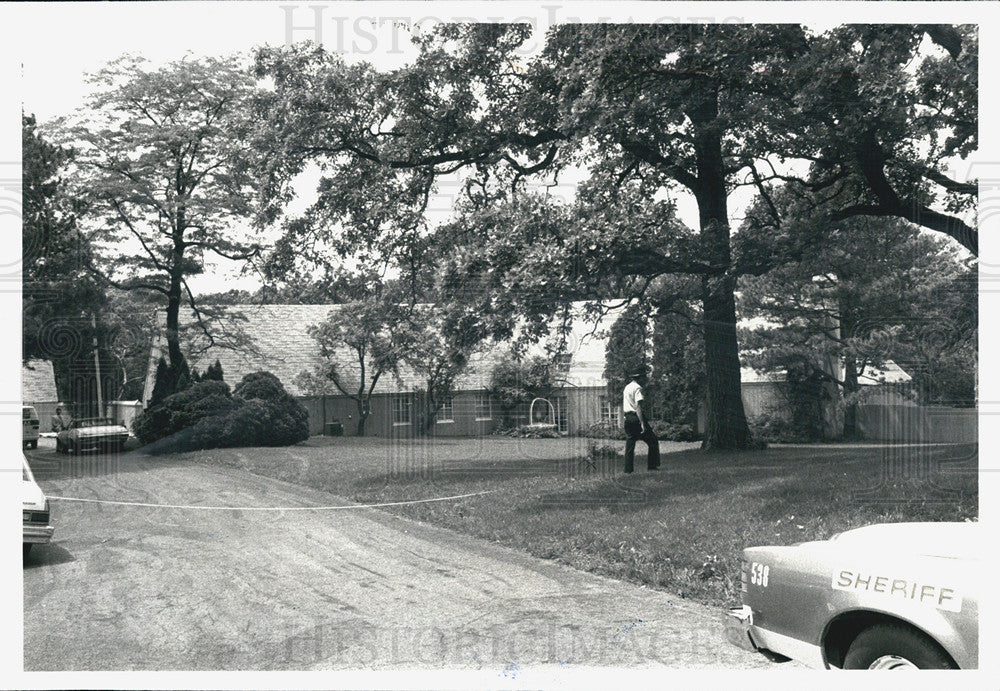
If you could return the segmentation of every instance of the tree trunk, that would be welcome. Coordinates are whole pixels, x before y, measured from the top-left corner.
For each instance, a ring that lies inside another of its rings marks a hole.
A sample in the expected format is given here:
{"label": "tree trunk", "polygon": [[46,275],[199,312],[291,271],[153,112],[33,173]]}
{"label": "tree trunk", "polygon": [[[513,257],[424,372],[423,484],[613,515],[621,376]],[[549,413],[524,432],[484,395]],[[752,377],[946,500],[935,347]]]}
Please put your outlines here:
{"label": "tree trunk", "polygon": [[434,381],[428,379],[427,388],[427,392],[424,398],[424,434],[429,436],[433,434],[435,426],[437,412],[437,403],[433,393]]}
{"label": "tree trunk", "polygon": [[708,277],[702,281],[703,295],[706,378],[708,397],[707,429],[703,449],[745,449],[750,445],[751,439],[742,400],[739,357],[735,323],[735,302],[734,295],[735,279],[722,277]]}
{"label": "tree trunk", "polygon": [[731,264],[730,231],[728,217],[725,165],[722,152],[722,131],[717,122],[718,108],[716,87],[710,83],[702,90],[703,100],[692,108],[690,115],[697,129],[695,144],[698,168],[696,196],[699,210],[700,237],[704,253],[714,271],[702,279],[702,298],[704,313],[705,360],[708,398],[707,428],[703,449],[744,449],[750,447],[751,439],[742,400],[738,343],[736,335],[735,289],[736,279],[726,273]]}
{"label": "tree trunk", "polygon": [[358,419],[357,428],[357,436],[361,437],[365,437],[365,429],[366,421],[370,413],[370,408],[362,397],[357,400]]}
{"label": "tree trunk", "polygon": [[844,395],[847,400],[845,407],[843,435],[846,440],[856,440],[860,438],[860,432],[857,422],[857,415],[858,407],[856,394],[859,390],[858,375],[855,358],[845,355],[844,362],[845,367],[844,386]]}
{"label": "tree trunk", "polygon": [[179,372],[183,358],[179,343],[179,311],[182,297],[183,263],[184,246],[183,241],[185,214],[182,206],[177,212],[173,234],[173,247],[169,278],[168,300],[166,316],[166,333],[169,365],[176,377]]}

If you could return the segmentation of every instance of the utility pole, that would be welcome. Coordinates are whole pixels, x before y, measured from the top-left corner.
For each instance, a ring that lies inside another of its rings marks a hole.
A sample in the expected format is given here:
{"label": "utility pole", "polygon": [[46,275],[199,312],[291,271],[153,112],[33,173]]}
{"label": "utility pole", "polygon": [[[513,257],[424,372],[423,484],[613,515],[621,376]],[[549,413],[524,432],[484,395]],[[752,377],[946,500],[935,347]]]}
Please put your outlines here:
{"label": "utility pole", "polygon": [[93,349],[96,374],[97,394],[99,412],[98,417],[105,417],[105,412],[103,402],[101,382],[101,373],[99,359],[96,319],[96,311],[92,315],[93,339]]}

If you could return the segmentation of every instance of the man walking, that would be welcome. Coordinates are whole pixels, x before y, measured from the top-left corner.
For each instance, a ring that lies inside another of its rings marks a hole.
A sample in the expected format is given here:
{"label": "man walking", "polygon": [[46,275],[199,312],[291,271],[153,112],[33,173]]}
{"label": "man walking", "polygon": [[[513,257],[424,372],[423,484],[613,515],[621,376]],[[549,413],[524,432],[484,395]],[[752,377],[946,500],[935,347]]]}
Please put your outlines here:
{"label": "man walking", "polygon": [[651,428],[643,408],[644,395],[643,388],[647,382],[647,375],[645,369],[636,369],[630,373],[630,382],[624,387],[623,397],[624,429],[627,436],[625,450],[625,473],[632,473],[634,469],[634,453],[636,441],[641,440],[647,444],[647,470],[655,470],[659,468],[660,462],[658,440]]}

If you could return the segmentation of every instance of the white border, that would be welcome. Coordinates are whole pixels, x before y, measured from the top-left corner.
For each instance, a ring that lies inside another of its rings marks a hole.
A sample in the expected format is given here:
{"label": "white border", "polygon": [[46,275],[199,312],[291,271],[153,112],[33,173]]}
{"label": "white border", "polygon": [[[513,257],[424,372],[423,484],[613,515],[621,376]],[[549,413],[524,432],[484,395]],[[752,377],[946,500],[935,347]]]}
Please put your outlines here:
{"label": "white border", "polygon": [[[322,5],[344,17],[534,18],[544,25],[553,11],[559,20],[600,21],[700,21],[797,22],[826,25],[845,23],[979,23],[982,70],[980,162],[999,162],[995,66],[1000,65],[999,5],[988,2],[676,2],[565,3],[544,1],[540,4],[519,1],[503,3],[461,2],[406,3],[376,2]],[[274,15],[274,43],[282,42],[283,25],[281,3],[178,2],[174,3],[103,3],[87,4],[41,3],[0,5],[0,58],[3,98],[0,102],[0,165],[19,160],[20,101],[19,57],[30,52],[39,39],[62,32],[86,34],[96,51],[107,45],[142,46],[145,36],[173,31],[180,42],[214,36],[221,49],[248,23]],[[60,687],[235,688],[425,687],[460,688],[483,685],[499,687],[664,685],[664,676],[635,670],[593,669],[541,669],[516,679],[498,679],[494,672],[228,673],[17,673],[4,675],[7,684],[24,688]],[[980,353],[981,443],[980,504],[982,521],[995,529],[998,524],[997,492],[1000,467],[995,451],[1000,447],[1000,428],[988,416],[1000,414],[1000,362],[994,361],[1000,293],[981,292]],[[20,315],[20,294],[6,282],[0,293],[0,309],[10,325],[2,342],[2,374],[0,378],[0,435],[12,453],[19,440],[15,413],[20,401],[19,341],[15,327]],[[938,688],[942,682],[978,688],[994,688],[987,671],[996,672],[1000,642],[997,635],[998,610],[995,598],[981,603],[983,673],[946,677],[929,673],[905,678],[907,688]],[[16,559],[4,559],[4,593],[13,600],[5,610],[3,644],[0,648],[0,668],[8,672],[21,669],[20,626],[21,579]],[[705,686],[705,679],[751,688],[833,684],[841,680],[815,676],[698,672],[698,683]],[[996,225],[1000,216],[981,202],[981,278],[1000,274],[1000,250]],[[9,481],[0,483],[3,554],[17,554]],[[0,217],[0,230],[5,240],[0,250],[0,268],[20,261],[19,223]],[[884,688],[887,679],[852,676],[852,686]],[[71,67],[74,57],[55,48],[51,58]],[[13,469],[15,456],[9,452],[1,463],[4,470]],[[301,3],[300,9],[321,3]]]}

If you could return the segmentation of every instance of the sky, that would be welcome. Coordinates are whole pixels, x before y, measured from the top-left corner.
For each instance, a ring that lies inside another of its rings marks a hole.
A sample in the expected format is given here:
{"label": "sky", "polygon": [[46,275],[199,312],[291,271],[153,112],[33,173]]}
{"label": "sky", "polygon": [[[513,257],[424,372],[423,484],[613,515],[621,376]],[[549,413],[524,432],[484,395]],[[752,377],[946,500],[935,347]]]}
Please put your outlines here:
{"label": "sky", "polygon": [[[407,59],[406,28],[448,19],[529,18],[542,30],[554,21],[720,21],[803,22],[819,30],[847,21],[860,23],[937,21],[947,23],[980,23],[981,66],[1000,66],[1000,8],[997,3],[781,2],[718,3],[696,2],[665,4],[650,2],[543,3],[515,2],[488,4],[475,2],[413,3],[366,2],[362,4],[166,2],[162,3],[0,3],[0,73],[4,95],[0,102],[0,229],[6,242],[0,244],[0,314],[14,321],[20,316],[20,201],[20,105],[43,121],[72,111],[90,92],[83,75],[128,51],[161,63],[179,58],[189,51],[201,55],[219,55],[318,37],[328,49],[346,51],[349,59],[366,59],[384,68],[398,67]],[[992,359],[998,333],[990,316],[1000,313],[1000,232],[1000,134],[995,127],[983,127],[980,154],[955,175],[970,173],[983,181],[981,200],[981,327],[980,409],[984,422],[1000,412],[1000,362]],[[0,384],[0,434],[11,450],[18,431],[20,388],[18,329],[10,329],[4,340]],[[1000,466],[991,450],[1000,448],[1000,425],[982,424],[981,486],[984,497],[997,496]],[[984,69],[982,123],[996,123],[996,80],[992,69]],[[988,603],[983,606],[983,650],[1000,649],[995,625],[1000,609]],[[224,269],[196,284],[200,292],[240,286]],[[20,647],[0,645],[0,669],[20,670]],[[1000,502],[981,500],[983,521],[1000,526]],[[9,593],[20,593],[15,560],[7,560]],[[12,529],[1,531],[0,549],[14,554],[16,535]],[[9,481],[0,483],[0,506],[11,507],[14,490]],[[218,677],[212,683],[221,687],[248,685],[247,679]],[[7,630],[19,632],[20,607],[12,607]],[[194,683],[181,676],[157,675],[161,684]],[[41,682],[11,675],[9,683],[25,688]],[[681,199],[681,218],[694,218],[692,202]],[[46,677],[55,686],[80,683],[67,678]],[[6,461],[12,478],[19,460],[13,452]],[[121,677],[109,684],[137,683]]]}

